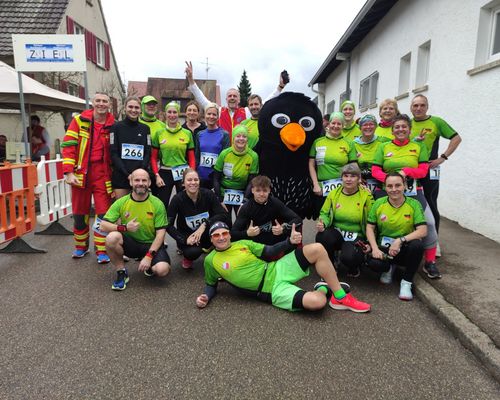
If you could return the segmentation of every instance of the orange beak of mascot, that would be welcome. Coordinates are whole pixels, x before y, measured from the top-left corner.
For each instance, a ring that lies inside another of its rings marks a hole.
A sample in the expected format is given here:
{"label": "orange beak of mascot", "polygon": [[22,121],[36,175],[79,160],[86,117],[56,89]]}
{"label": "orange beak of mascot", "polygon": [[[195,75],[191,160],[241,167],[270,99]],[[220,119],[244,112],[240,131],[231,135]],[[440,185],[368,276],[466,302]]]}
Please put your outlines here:
{"label": "orange beak of mascot", "polygon": [[308,166],[310,149],[314,140],[320,136],[322,127],[322,115],[315,103],[302,93],[286,92],[266,102],[261,110],[258,123],[259,133],[259,142],[255,149],[259,156],[259,173],[267,176],[272,180],[273,194],[303,218],[312,216],[312,185],[309,174]]}

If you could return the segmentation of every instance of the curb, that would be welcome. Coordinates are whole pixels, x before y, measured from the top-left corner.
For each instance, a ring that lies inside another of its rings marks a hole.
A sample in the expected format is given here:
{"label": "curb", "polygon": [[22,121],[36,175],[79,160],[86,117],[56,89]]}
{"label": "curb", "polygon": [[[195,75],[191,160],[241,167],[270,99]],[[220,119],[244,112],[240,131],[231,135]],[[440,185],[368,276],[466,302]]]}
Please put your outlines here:
{"label": "curb", "polygon": [[462,345],[473,353],[490,373],[496,381],[500,383],[500,351],[488,335],[481,330],[473,323],[459,310],[445,299],[442,294],[438,291],[418,274],[415,277],[415,292],[420,300],[430,308],[437,316],[454,334],[460,341]]}

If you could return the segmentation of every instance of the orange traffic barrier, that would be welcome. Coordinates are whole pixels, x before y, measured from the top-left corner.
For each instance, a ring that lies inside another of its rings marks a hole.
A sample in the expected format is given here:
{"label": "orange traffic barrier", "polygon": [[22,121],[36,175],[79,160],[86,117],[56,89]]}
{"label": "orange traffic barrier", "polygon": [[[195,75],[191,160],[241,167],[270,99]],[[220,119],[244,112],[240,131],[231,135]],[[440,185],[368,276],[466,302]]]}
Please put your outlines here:
{"label": "orange traffic barrier", "polygon": [[[37,170],[35,165],[29,161],[24,164],[11,164],[7,162],[4,167],[0,167],[0,244],[11,241],[15,241],[8,246],[10,246],[15,242],[18,244],[22,236],[34,229],[36,225],[35,202],[35,188],[38,183]],[[28,252],[17,246],[17,250],[4,248],[1,252]],[[26,246],[32,248],[23,242]],[[31,251],[37,251],[35,248]]]}

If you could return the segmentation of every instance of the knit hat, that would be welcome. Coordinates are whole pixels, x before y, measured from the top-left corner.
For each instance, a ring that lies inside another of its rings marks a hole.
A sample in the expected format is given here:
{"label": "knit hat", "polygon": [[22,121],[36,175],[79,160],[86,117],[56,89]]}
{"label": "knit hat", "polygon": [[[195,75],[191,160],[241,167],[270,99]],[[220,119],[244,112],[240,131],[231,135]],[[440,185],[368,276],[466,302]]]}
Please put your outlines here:
{"label": "knit hat", "polygon": [[330,114],[329,122],[330,121],[331,123],[334,119],[338,119],[341,120],[342,124],[346,123],[345,122],[345,118],[342,112],[334,112]]}
{"label": "knit hat", "polygon": [[377,121],[375,116],[371,114],[366,114],[359,119],[358,123],[359,127],[368,122],[372,122],[376,125],[377,125]]}
{"label": "knit hat", "polygon": [[172,107],[176,109],[179,114],[180,112],[180,107],[179,103],[175,101],[171,101],[165,106],[165,110],[166,112],[169,108],[173,108]]}
{"label": "knit hat", "polygon": [[209,231],[209,235],[210,235],[214,234],[212,233],[219,229],[225,229],[229,231],[229,228],[227,224],[221,221],[215,221],[210,227]]}
{"label": "knit hat", "polygon": [[353,109],[355,113],[356,111],[356,110],[354,102],[350,100],[346,100],[343,102],[342,103],[340,107],[340,110],[343,111],[343,110],[346,105],[350,105]]}

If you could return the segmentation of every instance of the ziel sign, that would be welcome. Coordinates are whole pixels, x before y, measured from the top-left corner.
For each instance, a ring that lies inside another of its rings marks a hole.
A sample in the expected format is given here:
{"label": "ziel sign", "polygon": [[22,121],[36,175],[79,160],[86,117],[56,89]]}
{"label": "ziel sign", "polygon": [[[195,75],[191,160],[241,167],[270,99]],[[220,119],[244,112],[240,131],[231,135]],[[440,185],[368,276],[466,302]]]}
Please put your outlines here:
{"label": "ziel sign", "polygon": [[25,44],[26,56],[26,62],[30,63],[31,62],[74,62],[74,48],[72,44]]}

